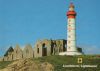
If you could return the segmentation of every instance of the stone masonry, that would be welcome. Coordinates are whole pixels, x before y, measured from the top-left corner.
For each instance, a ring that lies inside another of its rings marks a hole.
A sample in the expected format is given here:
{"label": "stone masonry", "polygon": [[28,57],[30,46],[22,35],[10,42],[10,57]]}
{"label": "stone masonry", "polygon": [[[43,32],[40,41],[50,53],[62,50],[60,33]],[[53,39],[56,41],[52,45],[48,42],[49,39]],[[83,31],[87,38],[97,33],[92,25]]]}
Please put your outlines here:
{"label": "stone masonry", "polygon": [[9,61],[21,59],[25,58],[29,58],[40,57],[54,55],[58,55],[60,51],[61,52],[62,52],[66,51],[66,47],[67,43],[66,45],[66,40],[61,39],[59,40],[50,40],[47,39],[43,40],[38,40],[33,48],[31,48],[33,47],[29,44],[24,47],[24,49],[21,49],[19,45],[17,44],[15,47],[15,49],[14,47],[12,52],[9,51],[6,56],[5,56],[1,58],[0,57],[0,61]]}

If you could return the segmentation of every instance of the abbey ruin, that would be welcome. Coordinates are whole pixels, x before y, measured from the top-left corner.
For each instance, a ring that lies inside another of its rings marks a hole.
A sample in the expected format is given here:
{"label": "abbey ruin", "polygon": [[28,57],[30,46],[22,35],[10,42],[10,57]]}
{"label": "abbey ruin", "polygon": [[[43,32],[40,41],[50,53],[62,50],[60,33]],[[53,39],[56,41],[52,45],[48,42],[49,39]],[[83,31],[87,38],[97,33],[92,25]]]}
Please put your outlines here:
{"label": "abbey ruin", "polygon": [[62,52],[66,51],[67,41],[62,39],[63,40],[50,40],[44,39],[46,40],[38,40],[34,46],[33,48],[30,44],[29,46],[29,44],[24,47],[24,49],[23,49],[17,44],[14,48],[10,48],[8,52],[3,56],[5,57],[0,58],[0,61],[9,61],[21,59],[26,58],[33,58],[47,56],[54,55],[58,55],[60,51],[61,52]]}

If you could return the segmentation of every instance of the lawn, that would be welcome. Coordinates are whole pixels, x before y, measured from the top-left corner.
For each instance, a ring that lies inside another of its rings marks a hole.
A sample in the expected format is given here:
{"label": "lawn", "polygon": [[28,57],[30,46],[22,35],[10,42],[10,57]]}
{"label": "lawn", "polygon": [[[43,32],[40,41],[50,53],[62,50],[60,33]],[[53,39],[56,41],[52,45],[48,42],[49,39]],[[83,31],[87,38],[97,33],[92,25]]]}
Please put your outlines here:
{"label": "lawn", "polygon": [[[37,58],[32,59],[35,60],[37,60],[41,62],[48,62],[52,64],[53,64],[53,65],[55,69],[55,71],[100,71],[100,56],[98,55],[84,55],[80,56],[49,56]],[[88,67],[85,68],[81,67],[63,67],[63,65],[96,65],[98,66],[93,68],[91,67],[92,68]],[[78,63],[78,58],[82,58],[82,63]]]}
{"label": "lawn", "polygon": [[[55,55],[53,56],[48,56],[36,58],[32,58],[33,61],[37,61],[41,63],[43,62],[47,62],[51,63],[54,67],[54,71],[100,71],[100,55],[89,55],[75,56],[61,56]],[[90,67],[82,68],[84,67],[63,67],[63,65],[96,65],[98,66],[94,68]],[[4,68],[8,65],[12,63],[14,61],[3,61],[5,62],[0,62],[0,69]],[[78,63],[78,58],[82,58],[82,63]]]}
{"label": "lawn", "polygon": [[3,69],[4,68],[13,62],[14,61],[3,61],[1,62],[0,63],[0,69]]}

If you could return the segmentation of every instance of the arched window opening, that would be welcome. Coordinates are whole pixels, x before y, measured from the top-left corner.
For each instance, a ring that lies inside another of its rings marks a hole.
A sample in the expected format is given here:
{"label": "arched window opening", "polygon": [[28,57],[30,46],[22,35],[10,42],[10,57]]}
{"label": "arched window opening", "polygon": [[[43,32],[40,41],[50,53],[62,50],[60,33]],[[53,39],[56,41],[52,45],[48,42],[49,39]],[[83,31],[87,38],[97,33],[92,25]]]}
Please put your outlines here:
{"label": "arched window opening", "polygon": [[39,48],[37,48],[37,53],[39,53]]}
{"label": "arched window opening", "polygon": [[47,56],[47,48],[45,44],[45,43],[42,44],[43,52],[42,50],[43,56]]}

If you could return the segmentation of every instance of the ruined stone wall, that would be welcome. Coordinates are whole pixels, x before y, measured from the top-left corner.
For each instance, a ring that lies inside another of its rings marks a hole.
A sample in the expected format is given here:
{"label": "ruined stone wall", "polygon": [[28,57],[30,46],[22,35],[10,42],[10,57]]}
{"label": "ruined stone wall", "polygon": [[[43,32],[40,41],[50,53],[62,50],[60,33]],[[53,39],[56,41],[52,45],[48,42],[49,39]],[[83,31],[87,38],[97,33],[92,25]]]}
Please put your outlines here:
{"label": "ruined stone wall", "polygon": [[[37,41],[36,45],[35,43],[34,52],[34,57],[38,57],[47,56],[51,55],[51,40],[48,40],[46,39],[44,40],[40,41],[42,40]],[[39,53],[38,51],[39,49]]]}
{"label": "ruined stone wall", "polygon": [[39,39],[39,42],[38,40],[34,47],[34,57],[42,57],[43,54],[42,53],[43,51],[41,43],[42,43]]}
{"label": "ruined stone wall", "polygon": [[51,55],[51,40],[45,40],[42,45],[45,44],[45,45],[44,49],[45,47],[47,52],[46,53],[47,56],[49,56]]}
{"label": "ruined stone wall", "polygon": [[13,52],[9,52],[8,55],[3,57],[4,58],[0,60],[6,61],[10,61],[20,59],[27,58],[40,57],[54,55],[58,55],[60,51],[61,52],[63,52],[67,49],[65,48],[66,42],[66,40],[50,40],[44,39],[46,40],[38,40],[35,45],[33,49],[32,46],[28,44],[28,46],[27,44],[23,50],[22,50],[19,45],[16,45],[14,49],[13,48],[14,51]]}
{"label": "ruined stone wall", "polygon": [[13,56],[13,60],[20,59],[24,58],[23,57],[23,53],[20,47],[18,46],[20,45],[16,45],[16,47],[14,49]]}
{"label": "ruined stone wall", "polygon": [[[37,42],[34,48],[34,57],[40,57],[44,56],[57,55],[60,53],[58,52],[62,52],[66,50],[65,46],[66,42],[66,40],[49,40],[45,39],[45,40],[40,41],[42,40],[38,41]],[[39,48],[39,53],[38,51]]]}
{"label": "ruined stone wall", "polygon": [[26,45],[23,51],[23,58],[33,58],[34,54],[33,53],[33,49],[31,45],[29,44],[27,45]]}
{"label": "ruined stone wall", "polygon": [[65,48],[66,42],[66,40],[52,40],[52,42],[53,46],[52,44],[53,50],[53,55],[58,55],[60,53],[58,52],[62,52],[66,51],[66,46]]}
{"label": "ruined stone wall", "polygon": [[12,61],[13,59],[13,52],[9,52],[8,55],[8,61]]}

